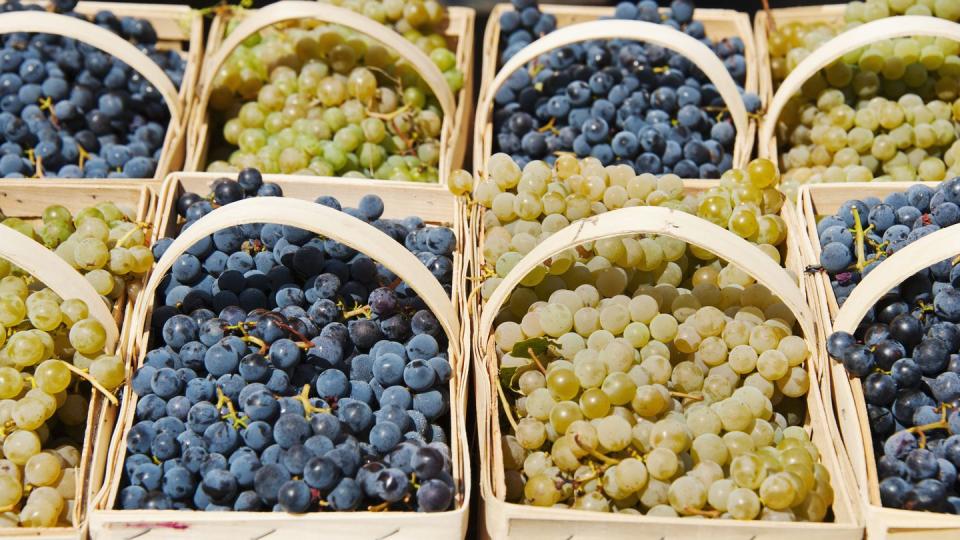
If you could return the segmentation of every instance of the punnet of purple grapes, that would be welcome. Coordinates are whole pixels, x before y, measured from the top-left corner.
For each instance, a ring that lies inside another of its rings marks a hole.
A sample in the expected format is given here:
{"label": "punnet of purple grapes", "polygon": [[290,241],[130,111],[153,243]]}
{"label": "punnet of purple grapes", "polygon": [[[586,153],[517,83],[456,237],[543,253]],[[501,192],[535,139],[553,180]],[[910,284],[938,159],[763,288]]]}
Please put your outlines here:
{"label": "punnet of purple grapes", "polygon": [[[584,41],[555,49],[511,74],[494,96],[494,151],[507,153],[522,167],[532,160],[543,160],[552,165],[558,152],[573,152],[579,157],[594,156],[605,165],[628,164],[639,173],[675,174],[683,178],[717,178],[731,168],[736,132],[717,89],[689,59],[662,46],[624,39]],[[694,4],[689,0],[674,0],[663,14],[654,0],[618,3],[613,18],[664,24],[703,42],[720,57],[739,88],[748,111],[757,112],[761,104],[756,94],[743,92],[746,70],[743,40],[736,36],[715,41],[707,37],[703,23],[694,19]],[[514,9],[500,15],[500,66],[533,41],[556,29],[556,16],[539,10],[536,0],[512,0]]]}
{"label": "punnet of purple grapes", "polygon": [[[859,378],[865,399],[883,507],[960,514],[960,486],[957,475],[960,464],[960,328],[960,270],[955,259],[946,259],[906,278],[872,307],[853,334],[840,331],[828,336],[827,349],[831,357],[841,362],[850,375]],[[960,177],[931,188],[920,184],[880,199],[848,200],[835,215],[824,218],[817,224],[822,249],[821,264],[831,277],[834,293],[841,304],[863,276],[892,254],[925,235],[960,222]]]}
{"label": "punnet of purple grapes", "polygon": [[[179,255],[157,294],[151,321],[153,344],[131,382],[138,397],[134,424],[127,435],[122,488],[116,503],[119,509],[185,509],[215,511],[273,511],[297,513],[324,511],[385,510],[436,512],[452,508],[456,491],[450,451],[449,390],[452,369],[442,326],[413,289],[376,260],[341,243],[298,228],[267,223],[242,225],[220,230]],[[350,214],[385,232],[417,256],[449,291],[455,238],[449,227],[427,226],[418,216],[397,220],[383,218],[384,200],[367,194],[355,208],[342,208],[335,198],[320,195],[315,202]],[[254,196],[282,196],[282,186],[264,182],[258,170],[244,169],[236,178],[215,181],[209,194],[183,193],[175,203],[185,229],[216,207]],[[169,238],[154,245],[159,259],[170,246]]]}
{"label": "punnet of purple grapes", "polygon": [[[8,178],[149,178],[154,177],[162,150],[170,115],[162,96],[136,69],[121,62],[108,52],[74,39],[48,34],[16,32],[0,35],[0,176]],[[177,52],[156,47],[157,32],[149,20],[117,15],[104,9],[88,21],[113,32],[134,44],[165,72],[178,88],[183,79],[186,62]],[[76,0],[54,1],[51,10],[87,21],[87,16],[74,12]],[[0,6],[0,12],[44,10],[43,6],[11,0]]]}

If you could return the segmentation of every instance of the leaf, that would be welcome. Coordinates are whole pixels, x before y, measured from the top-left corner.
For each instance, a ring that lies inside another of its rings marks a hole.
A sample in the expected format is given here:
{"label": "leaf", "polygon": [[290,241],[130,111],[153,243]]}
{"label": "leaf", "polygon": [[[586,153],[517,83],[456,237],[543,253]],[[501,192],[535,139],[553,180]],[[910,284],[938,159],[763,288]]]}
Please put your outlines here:
{"label": "leaf", "polygon": [[555,345],[555,342],[547,338],[540,337],[538,338],[533,338],[517,342],[511,350],[510,355],[516,358],[523,358],[532,359],[531,349],[534,355],[540,356],[544,355],[548,352],[550,345]]}

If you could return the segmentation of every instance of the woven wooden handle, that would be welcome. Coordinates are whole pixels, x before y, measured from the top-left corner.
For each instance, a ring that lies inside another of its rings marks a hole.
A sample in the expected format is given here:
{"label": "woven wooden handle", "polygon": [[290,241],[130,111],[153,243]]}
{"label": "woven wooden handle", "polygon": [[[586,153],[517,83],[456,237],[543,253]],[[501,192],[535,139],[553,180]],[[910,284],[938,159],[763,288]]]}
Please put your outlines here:
{"label": "woven wooden handle", "polygon": [[437,318],[446,333],[455,355],[459,357],[459,323],[452,303],[441,285],[420,261],[402,245],[377,229],[343,212],[318,204],[303,200],[273,197],[246,199],[220,207],[198,220],[175,239],[155,266],[142,295],[144,301],[140,303],[139,315],[143,316],[162,280],[177,258],[198,241],[224,228],[251,223],[272,223],[302,228],[342,243],[369,256],[385,266],[415,290]]}
{"label": "woven wooden handle", "polygon": [[861,47],[891,38],[920,36],[939,37],[954,40],[960,40],[960,24],[943,19],[925,16],[899,16],[881,19],[860,25],[842,33],[816,48],[812,53],[799,63],[781,84],[768,107],[761,126],[759,136],[759,147],[762,155],[771,156],[774,149],[769,148],[774,135],[778,119],[789,100],[798,92],[807,80],[842,56]]}
{"label": "woven wooden handle", "polygon": [[592,40],[621,38],[653,43],[675,51],[687,58],[702,71],[715,86],[731,114],[737,133],[746,133],[748,128],[747,112],[734,80],[716,54],[701,42],[681,32],[664,25],[642,21],[622,20],[602,20],[569,25],[548,34],[525,47],[507,61],[495,77],[485,94],[480,96],[477,112],[476,126],[481,129],[489,122],[495,94],[511,74],[539,56],[569,44]]}
{"label": "woven wooden handle", "polygon": [[934,232],[902,248],[874,268],[853,290],[838,312],[833,325],[833,330],[853,333],[869,309],[890,290],[914,274],[938,262],[960,254],[960,225],[954,225]]}
{"label": "woven wooden handle", "polygon": [[765,286],[787,306],[796,317],[812,352],[816,351],[816,337],[812,315],[799,288],[782,267],[753,245],[725,229],[687,213],[661,207],[632,207],[615,210],[575,222],[550,236],[522,258],[497,287],[482,309],[477,336],[489,336],[495,318],[510,295],[523,278],[538,265],[568,249],[587,242],[633,234],[653,234],[669,236],[700,247],[735,265]]}
{"label": "woven wooden handle", "polygon": [[57,255],[32,239],[9,227],[0,224],[0,256],[19,267],[45,285],[63,299],[79,299],[87,304],[90,316],[99,321],[103,325],[106,335],[106,350],[112,353],[115,349],[119,336],[119,330],[110,310],[103,299],[83,276]]}
{"label": "woven wooden handle", "polygon": [[182,109],[176,88],[165,72],[135,46],[112,32],[96,25],[73,17],[47,12],[36,11],[6,12],[0,16],[0,35],[18,32],[28,32],[52,34],[74,39],[94,46],[121,61],[142,75],[160,93],[171,115],[171,128],[177,132],[181,130]]}
{"label": "woven wooden handle", "polygon": [[436,96],[445,117],[454,118],[456,106],[455,98],[442,73],[426,54],[405,38],[391,29],[348,9],[314,1],[294,0],[284,0],[255,11],[236,26],[204,67],[203,78],[198,86],[198,92],[201,97],[200,110],[206,111],[214,77],[229,56],[244,40],[265,28],[281,22],[309,18],[347,27],[371,37],[397,52],[402,58],[411,64]]}

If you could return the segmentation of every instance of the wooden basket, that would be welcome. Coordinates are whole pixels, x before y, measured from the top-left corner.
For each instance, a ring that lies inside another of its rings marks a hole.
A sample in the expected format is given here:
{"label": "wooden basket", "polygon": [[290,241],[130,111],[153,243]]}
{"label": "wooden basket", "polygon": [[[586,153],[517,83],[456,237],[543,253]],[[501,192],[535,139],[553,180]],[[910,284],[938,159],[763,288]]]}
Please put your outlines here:
{"label": "wooden basket", "polygon": [[[539,508],[506,502],[498,400],[494,385],[498,378],[498,358],[490,336],[496,316],[522,278],[539,263],[573,246],[601,239],[641,233],[666,235],[698,246],[736,264],[780,298],[796,317],[811,351],[816,351],[817,336],[813,318],[800,289],[786,272],[758,249],[728,231],[689,214],[660,207],[633,207],[620,209],[577,222],[550,236],[524,257],[499,285],[481,312],[474,342],[477,396],[480,423],[481,487],[487,528],[493,538],[561,538],[575,530],[577,538],[599,538],[622,537],[658,539],[667,538],[720,538],[724,539],[781,538],[805,538],[809,537],[847,539],[862,538],[863,530],[854,511],[845,478],[843,459],[830,439],[834,434],[827,421],[819,385],[811,384],[807,399],[808,413],[807,427],[821,454],[821,460],[830,472],[836,496],[832,507],[835,523],[776,523],[723,520],[710,521],[594,513],[565,509]],[[815,355],[806,365],[812,380],[819,380],[823,369]]]}
{"label": "wooden basket", "polygon": [[[189,128],[190,149],[185,166],[188,171],[202,171],[206,168],[211,136],[211,121],[207,106],[216,73],[229,57],[231,52],[242,43],[244,39],[272,25],[282,22],[308,18],[344,26],[372,37],[395,51],[414,66],[439,101],[443,114],[440,142],[439,183],[445,184],[448,173],[462,166],[467,145],[467,138],[462,127],[472,115],[473,29],[476,10],[460,7],[448,7],[449,21],[446,31],[447,40],[457,59],[457,66],[464,72],[463,88],[454,96],[440,71],[426,55],[412,43],[389,28],[348,9],[311,0],[283,0],[260,9],[226,12],[216,17],[211,25],[208,43],[208,49],[193,105],[194,109]],[[229,23],[236,17],[242,17],[241,22],[228,34]]]}
{"label": "wooden basket", "polygon": [[[716,86],[730,111],[737,133],[732,157],[734,169],[745,166],[752,153],[756,127],[749,119],[735,83],[717,56],[701,42],[683,33],[663,25],[639,21],[615,20],[597,20],[603,17],[612,17],[616,8],[540,4],[540,11],[557,16],[557,29],[524,48],[497,70],[500,30],[499,18],[502,13],[513,10],[512,4],[497,4],[491,13],[484,33],[482,77],[474,128],[474,169],[478,172],[486,171],[487,160],[494,152],[493,140],[495,135],[492,120],[494,96],[510,74],[545,52],[573,43],[594,39],[624,38],[653,43],[672,49],[689,59],[703,71]],[[747,92],[758,92],[758,78],[756,71],[756,55],[752,30],[746,14],[730,10],[698,9],[694,11],[694,19],[703,23],[708,37],[715,39],[738,36],[743,40],[747,74],[744,87]]]}
{"label": "wooden basket", "polygon": [[[186,152],[187,128],[190,100],[195,91],[203,45],[203,19],[198,13],[187,6],[136,4],[123,4],[81,1],[77,5],[74,11],[90,17],[103,10],[109,10],[120,16],[128,16],[146,19],[153,25],[158,37],[157,49],[177,51],[186,64],[179,92],[164,72],[134,45],[110,31],[73,17],[46,12],[26,11],[5,13],[0,16],[0,33],[23,32],[47,33],[73,38],[97,47],[135,69],[160,92],[170,113],[170,122],[166,130],[160,158],[154,176],[146,179],[110,179],[111,182],[152,181],[158,183],[172,170],[178,169],[183,165]],[[37,0],[28,3],[44,5],[48,2]]]}
{"label": "wooden basket", "polygon": [[[925,539],[956,538],[960,531],[960,517],[947,514],[909,511],[882,507],[879,496],[878,478],[865,400],[860,379],[849,377],[841,363],[830,360],[829,367],[836,398],[836,413],[860,495],[857,502],[862,508],[869,538],[916,538]],[[960,253],[956,227],[948,227],[908,245],[879,264],[856,286],[843,305],[839,307],[828,277],[823,271],[814,275],[812,281],[816,288],[813,305],[824,337],[835,331],[854,332],[868,309],[887,292],[909,276],[935,263]],[[818,265],[821,251],[816,225],[818,216],[831,215],[847,200],[874,196],[882,199],[892,193],[901,193],[916,183],[904,182],[867,183],[859,183],[805,186],[800,190],[801,220],[804,225],[803,255],[807,264]],[[939,183],[923,183],[934,188]]]}
{"label": "wooden basket", "polygon": [[911,36],[929,36],[960,40],[960,24],[933,17],[913,16],[896,16],[869,22],[842,33],[823,44],[797,65],[782,83],[770,100],[759,130],[758,151],[760,157],[765,157],[779,164],[776,136],[777,125],[781,114],[789,101],[809,78],[842,56],[861,47],[883,40]]}
{"label": "wooden basket", "polygon": [[[462,204],[442,186],[421,184],[414,186],[395,182],[360,179],[316,178],[266,175],[265,181],[278,183],[284,191],[284,198],[251,198],[221,207],[196,222],[173,242],[155,268],[134,313],[135,321],[127,352],[139,366],[150,346],[150,322],[155,292],[177,256],[201,238],[227,226],[259,222],[286,224],[310,230],[344,243],[379,260],[419,292],[449,337],[449,353],[454,372],[450,384],[450,444],[457,491],[453,510],[431,514],[408,512],[327,512],[296,515],[267,512],[138,511],[113,510],[120,486],[127,434],[133,423],[137,398],[128,381],[121,410],[121,422],[111,441],[107,485],[90,517],[92,537],[125,539],[147,535],[159,537],[227,539],[246,538],[293,538],[297,535],[330,538],[353,537],[362,527],[364,538],[461,538],[465,536],[471,491],[470,466],[466,436],[467,365],[458,308],[465,300],[464,228],[465,210]],[[365,193],[377,193],[385,202],[385,217],[396,218],[416,213],[428,223],[450,225],[459,240],[453,259],[453,295],[450,299],[429,271],[401,245],[369,225],[345,214],[312,202],[319,195],[335,196],[345,205],[355,205]],[[159,212],[159,235],[177,236],[176,200],[184,191],[206,192],[213,181],[226,175],[211,173],[173,173],[166,179]]]}
{"label": "wooden basket", "polygon": [[[120,331],[111,311],[86,279],[57,255],[40,244],[7,226],[0,226],[0,256],[22,269],[52,290],[64,300],[75,298],[84,301],[89,308],[90,316],[98,320],[106,331],[106,353],[113,354],[119,343]],[[100,434],[97,429],[98,420],[102,412],[103,396],[94,390],[89,406],[85,433],[77,475],[74,510],[72,516],[75,525],[71,527],[27,528],[0,528],[0,538],[9,538],[80,539],[85,537],[87,514],[91,483],[91,459],[96,440]],[[37,215],[31,208],[32,202],[11,205],[11,212],[21,210],[27,218]],[[1,197],[6,197],[8,192],[5,188]]]}
{"label": "wooden basket", "polygon": [[[56,204],[64,205],[72,213],[102,202],[113,202],[122,207],[134,210],[137,221],[152,224],[155,216],[157,197],[148,187],[129,184],[119,184],[111,181],[92,184],[92,180],[25,182],[21,180],[0,180],[0,210],[6,217],[16,217],[32,223],[38,221],[46,207]],[[87,507],[103,483],[107,447],[116,421],[117,408],[97,392],[93,392],[82,454],[84,466],[78,486],[84,488],[81,511],[85,526]],[[122,351],[133,321],[132,314],[137,298],[127,298],[114,306],[110,314],[119,339],[117,350]],[[28,529],[0,529],[0,537],[14,532],[21,535],[27,534]],[[84,277],[72,269],[68,277],[87,283]],[[68,536],[77,537],[74,532],[62,532]],[[61,537],[58,531],[53,537]],[[148,231],[148,239],[153,231]]]}

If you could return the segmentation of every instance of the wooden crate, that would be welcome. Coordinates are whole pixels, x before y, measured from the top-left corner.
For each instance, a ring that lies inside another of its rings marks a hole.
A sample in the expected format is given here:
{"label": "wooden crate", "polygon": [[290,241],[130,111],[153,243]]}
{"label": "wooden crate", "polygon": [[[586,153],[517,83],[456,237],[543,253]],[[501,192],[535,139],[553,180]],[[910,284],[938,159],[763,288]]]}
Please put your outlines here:
{"label": "wooden crate", "polygon": [[[7,217],[16,217],[31,223],[39,221],[44,209],[52,204],[60,204],[75,212],[98,203],[109,201],[132,212],[138,221],[149,223],[155,210],[155,197],[146,186],[122,185],[110,182],[93,184],[89,180],[28,182],[21,180],[0,180],[0,211]],[[20,266],[63,298],[82,298],[91,308],[91,315],[103,323],[108,333],[108,352],[120,352],[132,319],[124,315],[133,310],[135,298],[126,298],[110,309],[83,276],[45,247],[6,227],[0,227],[4,250],[2,256]],[[104,450],[111,434],[117,409],[99,392],[94,391],[91,396],[81,454],[81,464],[78,471],[76,504],[73,516],[76,525],[72,527],[36,528],[0,528],[0,537],[35,537],[47,539],[76,539],[85,538],[89,506],[102,481]]]}
{"label": "wooden crate", "polygon": [[[863,24],[840,34],[823,44],[797,65],[767,102],[767,108],[758,131],[758,154],[773,161],[779,165],[779,152],[776,137],[779,118],[791,98],[800,91],[803,83],[839,58],[848,53],[875,42],[901,37],[920,36],[942,37],[947,39],[960,40],[960,24],[932,17],[908,16],[897,16],[878,20]],[[769,76],[769,49],[761,57],[767,60],[766,72]],[[766,25],[767,19],[758,14],[757,25]],[[768,79],[766,88],[772,92],[772,80]],[[814,8],[798,8],[815,10]],[[758,42],[758,49],[762,46]]]}
{"label": "wooden crate", "polygon": [[[235,39],[229,39],[228,30],[238,20],[246,20],[248,15],[255,16],[258,24],[247,24],[239,30],[245,35],[250,35],[277,22],[308,18],[345,25],[376,38],[418,65],[433,66],[432,62],[418,49],[390,29],[347,9],[314,1],[285,0],[259,10],[225,11],[216,17],[211,24],[205,61],[193,106],[193,111],[188,130],[191,143],[185,166],[188,171],[204,171],[208,163],[207,155],[212,136],[210,116],[207,110],[207,103],[215,75],[238,43]],[[446,101],[441,138],[440,184],[445,184],[448,173],[463,166],[468,140],[462,127],[472,118],[473,53],[475,9],[463,7],[448,7],[448,23],[445,33],[449,47],[455,54],[458,66],[464,74],[463,88],[454,96],[436,68],[420,70],[442,104]],[[225,51],[221,51],[225,43],[229,48]]]}
{"label": "wooden crate", "polygon": [[[359,179],[323,178],[266,175],[265,181],[278,183],[284,191],[284,198],[254,198],[227,205],[194,224],[158,263],[133,314],[135,320],[126,352],[137,367],[150,348],[150,319],[154,302],[153,293],[179,253],[198,237],[229,225],[258,222],[284,223],[308,229],[339,240],[386,263],[408,283],[416,285],[449,336],[449,352],[454,373],[450,383],[450,443],[457,491],[454,510],[432,514],[404,512],[313,513],[294,515],[264,512],[113,511],[120,486],[127,434],[133,423],[137,398],[128,383],[121,406],[120,423],[110,443],[106,487],[90,517],[92,538],[126,539],[147,535],[162,537],[191,538],[201,535],[210,539],[263,538],[273,534],[280,538],[292,538],[298,534],[310,537],[343,537],[355,535],[361,526],[368,537],[462,538],[465,534],[471,491],[470,465],[466,440],[467,360],[459,312],[465,300],[465,206],[442,186]],[[453,296],[449,299],[422,264],[396,243],[354,218],[311,202],[319,195],[333,195],[345,205],[355,205],[366,193],[375,193],[385,200],[385,217],[396,218],[417,214],[429,224],[443,224],[453,228],[459,243],[453,258]],[[184,191],[206,193],[213,181],[225,175],[213,173],[172,173],[166,180],[158,214],[158,236],[176,236],[180,225],[175,202]]]}
{"label": "wooden crate", "polygon": [[[613,16],[615,7],[604,7],[540,4],[540,11],[557,17],[557,29],[524,49],[498,70],[500,26],[499,21],[501,13],[513,10],[512,4],[496,4],[490,15],[484,34],[482,76],[474,129],[474,171],[485,171],[487,160],[494,152],[493,109],[493,96],[510,74],[543,53],[567,44],[586,40],[620,37],[655,43],[679,52],[699,66],[717,86],[731,110],[738,131],[732,158],[734,168],[745,166],[752,153],[756,127],[755,122],[750,121],[734,83],[718,58],[697,40],[663,25],[637,21],[611,20],[596,22],[599,18]],[[747,72],[744,88],[749,92],[758,92],[758,80],[755,45],[749,19],[746,14],[731,10],[709,9],[696,9],[693,18],[703,23],[708,37],[715,40],[727,37],[740,37],[743,41]],[[565,29],[588,22],[594,22],[593,28],[588,30]]]}
{"label": "wooden crate", "polygon": [[807,428],[820,451],[822,463],[829,469],[836,496],[832,507],[834,523],[779,523],[695,520],[582,512],[566,509],[540,508],[505,502],[505,487],[497,391],[498,359],[491,335],[495,318],[511,292],[525,274],[541,261],[585,242],[631,234],[665,234],[708,250],[729,261],[733,261],[777,295],[793,312],[811,351],[817,351],[817,335],[813,318],[802,292],[791,277],[755,247],[725,230],[688,214],[659,207],[635,207],[616,210],[575,223],[547,238],[522,259],[498,287],[481,311],[474,339],[478,420],[480,425],[481,485],[486,527],[492,538],[556,538],[575,530],[577,538],[608,538],[612,535],[654,539],[671,538],[720,538],[727,539],[782,538],[804,538],[814,534],[819,538],[863,538],[863,527],[853,507],[847,480],[849,467],[831,439],[837,435],[828,418],[824,404],[830,398],[821,394],[823,374],[822,360],[813,355],[806,366],[812,382],[807,398],[808,409]]}
{"label": "wooden crate", "polygon": [[[831,360],[829,366],[836,402],[836,414],[860,493],[857,502],[865,518],[868,538],[885,539],[914,538],[924,540],[955,538],[960,532],[960,516],[884,508],[880,502],[876,464],[865,400],[860,379],[848,376],[842,364]],[[812,302],[823,337],[840,330],[853,333],[867,311],[880,297],[909,276],[930,265],[960,253],[955,227],[949,227],[913,243],[884,260],[859,283],[843,305],[839,307],[826,272],[818,272],[812,275],[816,289]],[[906,182],[867,183],[809,185],[801,189],[799,202],[801,213],[799,217],[804,230],[803,253],[805,265],[818,265],[821,251],[816,225],[818,218],[834,214],[845,201],[873,196],[882,199],[892,193],[902,193],[916,183]],[[934,188],[938,183],[923,183]]]}
{"label": "wooden crate", "polygon": [[[77,4],[75,11],[90,17],[103,10],[111,11],[120,17],[127,16],[146,19],[153,25],[158,37],[157,49],[176,51],[186,63],[181,86],[178,91],[160,69],[126,40],[107,31],[114,39],[96,37],[101,33],[91,29],[75,18],[53,19],[45,24],[37,15],[46,19],[50,15],[31,11],[3,14],[3,18],[23,14],[17,19],[12,19],[4,31],[32,31],[59,34],[88,42],[119,58],[136,69],[164,93],[172,117],[166,131],[160,159],[154,176],[148,179],[109,180],[115,182],[150,181],[159,184],[168,172],[182,168],[187,148],[187,124],[198,75],[203,48],[203,20],[199,13],[186,5],[162,5],[82,1]],[[29,0],[23,3],[47,5],[47,0]],[[128,49],[134,49],[138,54],[131,54]],[[120,53],[125,47],[129,51]]]}

